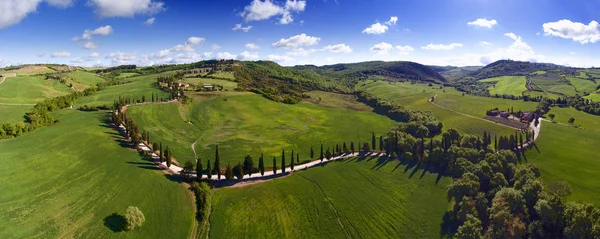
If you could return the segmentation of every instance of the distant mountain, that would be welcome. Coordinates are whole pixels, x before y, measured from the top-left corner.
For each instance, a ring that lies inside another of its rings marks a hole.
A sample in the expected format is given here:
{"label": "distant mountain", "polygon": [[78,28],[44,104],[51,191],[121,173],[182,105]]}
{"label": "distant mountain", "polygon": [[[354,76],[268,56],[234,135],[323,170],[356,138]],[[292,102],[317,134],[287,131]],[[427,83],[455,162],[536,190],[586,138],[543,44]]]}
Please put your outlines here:
{"label": "distant mountain", "polygon": [[547,63],[537,63],[517,61],[507,60],[499,60],[488,65],[478,70],[471,73],[470,76],[476,79],[482,79],[501,76],[523,76],[528,75],[536,71],[540,71],[559,70],[566,74],[577,74],[575,68],[566,67],[564,66]]}
{"label": "distant mountain", "polygon": [[325,76],[328,76],[334,78],[340,78],[351,79],[355,81],[367,79],[372,76],[381,76],[391,81],[400,80],[411,80],[443,83],[448,81],[443,76],[428,66],[413,62],[399,61],[392,62],[376,61],[366,62],[329,65],[318,67],[313,65],[295,66],[296,69],[311,70]]}

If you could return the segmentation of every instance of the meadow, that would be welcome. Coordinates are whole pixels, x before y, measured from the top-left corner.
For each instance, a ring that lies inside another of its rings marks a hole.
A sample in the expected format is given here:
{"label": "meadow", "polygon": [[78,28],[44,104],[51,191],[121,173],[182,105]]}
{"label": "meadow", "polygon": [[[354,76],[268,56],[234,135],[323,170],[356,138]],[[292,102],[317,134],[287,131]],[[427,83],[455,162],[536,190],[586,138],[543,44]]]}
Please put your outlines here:
{"label": "meadow", "polygon": [[[160,237],[185,238],[190,235],[194,216],[192,199],[181,184],[167,179],[162,171],[155,169],[149,162],[145,161],[133,150],[122,146],[117,133],[106,125],[109,114],[102,112],[82,112],[70,109],[64,109],[53,114],[61,122],[14,139],[0,141],[0,157],[3,162],[0,166],[3,176],[0,180],[0,220],[0,238],[108,238],[112,237],[133,238],[155,238]],[[112,229],[118,221],[118,217],[109,217],[113,212],[123,216],[128,206],[138,206],[147,218],[142,227],[132,232],[117,232]],[[112,219],[105,223],[106,218]]]}
{"label": "meadow", "polygon": [[[159,97],[168,99],[168,94],[155,86],[156,82],[156,76],[153,77],[148,77],[142,80],[138,80],[128,83],[106,87],[107,88],[90,96],[81,98],[75,102],[75,106],[77,107],[85,105],[92,106],[105,105],[112,106],[113,102],[121,97],[129,97],[142,100],[141,99],[144,95],[147,101],[151,101],[152,97],[152,94],[158,94]],[[128,79],[134,79],[133,77]]]}
{"label": "meadow", "polygon": [[12,70],[6,71],[0,71],[0,74],[7,73],[17,73],[17,76],[28,76],[40,74],[51,73],[56,72],[56,71],[45,66],[41,66],[29,65],[28,66],[24,66],[19,69]]}
{"label": "meadow", "polygon": [[73,71],[66,75],[76,80],[78,83],[86,85],[94,86],[99,83],[106,81],[103,78],[95,74],[83,71]]}
{"label": "meadow", "polygon": [[186,78],[185,77],[184,82],[191,84],[193,84],[201,87],[204,84],[220,85],[223,86],[224,90],[229,90],[231,91],[237,88],[238,84],[235,82],[227,80],[216,79],[208,78]]}
{"label": "meadow", "polygon": [[220,78],[224,79],[235,80],[234,72],[220,71],[218,71],[211,74],[209,75],[212,77]]}
{"label": "meadow", "polygon": [[28,106],[30,105],[4,105],[0,104],[0,124],[5,123],[9,123],[13,125],[18,122],[22,122],[25,120],[24,117],[25,113],[29,111],[33,106],[34,105]]}
{"label": "meadow", "polygon": [[494,86],[488,88],[491,95],[496,95],[494,94],[503,95],[508,95],[521,96],[524,91],[527,91],[526,84],[526,78],[523,76],[501,76],[503,77],[498,77],[485,79],[478,81],[484,83],[492,83],[497,82]]}
{"label": "meadow", "polygon": [[575,88],[580,95],[584,95],[586,93],[592,93],[596,92],[597,88],[597,85],[600,85],[590,80],[578,78],[579,77],[566,77]]}
{"label": "meadow", "polygon": [[[494,98],[477,97],[465,94],[464,96],[453,88],[448,87],[441,89],[439,85],[429,86],[426,84],[412,84],[408,82],[403,82],[389,83],[381,81],[366,81],[358,84],[356,88],[365,91],[383,99],[392,101],[409,109],[415,110],[430,111],[435,115],[437,119],[443,123],[443,130],[454,129],[462,133],[477,135],[481,135],[485,132],[492,132],[499,135],[506,135],[513,134],[514,130],[497,124],[482,120],[485,115],[486,108],[496,105],[503,106],[520,104],[520,102]],[[441,108],[429,103],[428,99],[437,94],[435,102],[445,107],[455,107],[459,112],[465,110],[464,114],[470,115],[476,118],[469,117],[446,109]],[[459,97],[461,102],[466,102],[464,107],[459,107],[456,103]],[[475,103],[479,101],[486,101],[491,105],[477,104]]]}
{"label": "meadow", "polygon": [[388,160],[384,158],[353,158],[340,161],[336,161],[304,171],[298,171],[283,179],[278,179],[241,188],[226,188],[215,190],[212,203],[210,238],[233,238],[242,235],[248,238],[438,238],[442,236],[442,228],[443,218],[448,206],[446,199],[446,186],[451,182],[449,178],[443,177],[437,182],[437,174],[426,172],[413,165],[405,165],[396,160]]}
{"label": "meadow", "polygon": [[536,76],[531,78],[532,83],[543,90],[549,92],[557,93],[565,95],[569,95],[571,96],[577,94],[574,87],[570,85],[566,82],[559,77],[562,77],[554,73],[550,73],[548,74]]}
{"label": "meadow", "polygon": [[0,84],[0,103],[23,104],[35,104],[45,99],[69,94],[73,92],[73,90],[56,80],[44,80],[44,78],[40,76],[22,76],[18,77],[12,77],[6,78],[2,84]]}
{"label": "meadow", "polygon": [[527,95],[531,97],[540,97],[538,96],[546,97],[552,99],[557,99],[562,96],[560,95],[548,92],[532,91],[527,91],[523,93],[523,95]]}
{"label": "meadow", "polygon": [[549,114],[554,114],[555,116],[554,121],[565,124],[569,124],[568,123],[569,118],[573,117],[575,120],[574,125],[579,126],[585,129],[597,130],[600,131],[600,116],[597,116],[580,111],[570,107],[563,108],[557,107],[552,107],[546,117],[549,121],[548,115]]}
{"label": "meadow", "polygon": [[310,159],[310,149],[312,145],[317,158],[321,142],[326,149],[345,142],[370,142],[373,131],[378,135],[386,133],[397,124],[388,118],[368,111],[355,111],[340,107],[324,107],[310,103],[291,105],[274,102],[254,93],[199,93],[194,98],[194,102],[188,105],[172,104],[148,105],[140,105],[129,107],[127,113],[143,129],[149,131],[153,142],[163,142],[163,147],[170,146],[176,159],[181,163],[195,160],[191,145],[196,142],[195,149],[204,162],[208,160],[215,161],[215,145],[219,145],[222,165],[226,165],[230,160],[233,165],[243,160],[248,153],[257,161],[261,152],[266,156],[265,165],[272,166],[272,156],[280,157],[282,149],[286,150],[289,164],[291,149],[300,155],[301,161]]}
{"label": "meadow", "polygon": [[600,166],[600,159],[597,155],[596,147],[600,144],[600,133],[596,131],[572,128],[572,127],[544,122],[542,125],[542,130],[536,144],[538,151],[534,148],[527,152],[525,162],[537,165],[541,172],[541,176],[545,183],[550,183],[558,181],[565,181],[569,183],[574,193],[568,199],[582,202],[592,203],[595,205],[600,205],[600,177],[598,177]]}

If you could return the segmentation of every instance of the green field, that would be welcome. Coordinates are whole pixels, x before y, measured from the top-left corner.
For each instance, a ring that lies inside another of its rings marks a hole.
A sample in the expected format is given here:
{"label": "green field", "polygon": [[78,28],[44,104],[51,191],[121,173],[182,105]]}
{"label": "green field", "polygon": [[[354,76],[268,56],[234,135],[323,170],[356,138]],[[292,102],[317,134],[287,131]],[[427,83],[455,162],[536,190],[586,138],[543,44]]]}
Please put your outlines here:
{"label": "green field", "polygon": [[208,78],[186,78],[185,77],[184,82],[191,84],[193,84],[198,86],[202,86],[204,84],[220,85],[224,87],[224,90],[232,90],[236,89],[238,85],[236,82],[225,80],[216,79]]}
{"label": "green field", "polygon": [[[367,111],[354,111],[343,108],[327,108],[308,103],[291,105],[274,102],[252,93],[222,93],[210,96],[196,97],[193,104],[184,106],[176,104],[144,105],[132,106],[126,111],[142,129],[149,131],[153,142],[163,142],[163,146],[169,145],[178,161],[182,163],[188,160],[193,161],[194,154],[191,145],[197,141],[195,147],[201,159],[214,161],[215,145],[219,145],[223,166],[229,161],[236,163],[243,160],[245,155],[251,154],[256,160],[263,151],[266,158],[266,165],[270,166],[272,157],[281,155],[282,150],[299,152],[301,160],[309,160],[310,147],[313,146],[317,156],[321,142],[327,147],[346,142],[369,142],[372,132],[379,134],[387,133],[396,123],[386,117]],[[194,124],[185,123],[189,120]]]}
{"label": "green field", "polygon": [[536,71],[530,74],[533,75],[542,75],[548,73],[546,71],[540,70],[541,71]]}
{"label": "green field", "polygon": [[526,84],[526,78],[523,76],[503,76],[499,77],[484,79],[478,82],[489,83],[497,82],[494,86],[488,88],[491,95],[508,95],[521,96],[524,91],[527,91]]}
{"label": "green field", "polygon": [[557,99],[562,96],[560,96],[560,95],[548,92],[532,91],[527,91],[522,93],[524,94],[522,95],[527,95],[532,97],[536,97],[540,96],[545,97],[551,99]]}
{"label": "green field", "polygon": [[[556,115],[554,121],[565,124],[568,124],[568,119],[572,117],[575,119],[574,125],[578,125],[585,129],[600,130],[600,116],[596,116],[591,114],[586,113],[582,111],[578,111],[573,108],[568,108],[552,107],[549,113]],[[549,117],[545,117],[548,119],[549,121]],[[548,114],[545,115],[548,116]]]}
{"label": "green field", "polygon": [[[413,84],[406,82],[389,83],[381,81],[374,82],[370,81],[366,81],[357,85],[357,89],[366,91],[380,98],[387,100],[391,100],[409,109],[416,110],[431,111],[444,125],[444,130],[455,129],[462,133],[481,135],[485,132],[493,132],[499,135],[506,135],[513,134],[514,130],[497,124],[481,120],[485,115],[485,111],[481,114],[484,109],[496,105],[500,106],[503,104],[522,104],[518,102],[494,98],[477,97],[465,94],[465,97],[459,92],[452,88],[439,89],[437,85],[430,87],[426,84]],[[460,102],[467,101],[476,102],[480,100],[491,102],[495,102],[490,105],[483,105],[477,106],[473,103],[468,103],[469,107],[456,107],[460,110],[467,110],[466,114],[470,114],[473,110],[476,114],[471,115],[479,119],[471,118],[436,106],[428,103],[428,99],[437,94],[436,103],[439,102],[447,107],[453,107],[458,98],[461,98]]]}
{"label": "green field", "polygon": [[[0,238],[108,238],[112,237],[135,238],[156,238],[160,237],[185,238],[190,234],[194,216],[192,199],[182,185],[167,179],[162,171],[153,169],[152,165],[140,158],[136,152],[128,148],[121,147],[114,130],[105,126],[109,114],[102,112],[86,113],[66,108],[53,114],[61,122],[56,125],[42,128],[36,131],[14,139],[0,141],[0,169],[3,173],[0,184]],[[124,215],[127,206],[138,206],[145,215],[146,221],[142,227],[132,232],[114,232],[104,224],[104,219],[114,213]]]}
{"label": "green field", "polygon": [[580,95],[584,95],[586,93],[592,93],[596,91],[597,89],[597,83],[594,82],[590,80],[582,79],[581,79],[577,77],[567,77],[567,78],[570,82],[580,94]]}
{"label": "green field", "polygon": [[111,86],[110,86],[103,90],[98,92],[91,96],[82,98],[75,102],[75,106],[78,107],[84,105],[103,105],[112,106],[114,100],[118,100],[120,96],[121,97],[131,97],[137,99],[141,99],[144,95],[147,101],[151,101],[152,97],[152,94],[158,94],[162,98],[168,98],[168,94],[165,92],[160,90],[154,86],[156,84],[156,80],[150,77],[143,80],[139,80],[129,83]]}
{"label": "green field", "polygon": [[594,93],[589,95],[583,98],[589,99],[587,100],[591,100],[595,102],[600,102],[600,92],[596,92],[598,93]]}
{"label": "green field", "polygon": [[593,203],[600,206],[600,177],[598,177],[600,166],[600,159],[597,155],[596,147],[600,144],[600,133],[590,130],[576,129],[569,126],[566,126],[544,122],[542,126],[542,130],[536,144],[540,152],[539,154],[535,149],[529,150],[527,154],[527,162],[535,164],[540,168],[542,177],[546,183],[557,181],[566,181],[570,184],[574,194],[568,198],[576,201]]}
{"label": "green field", "polygon": [[87,72],[81,71],[75,71],[69,73],[68,76],[74,79],[81,84],[94,86],[98,83],[106,81],[105,80],[95,74]]}
{"label": "green field", "polygon": [[444,177],[436,184],[437,174],[430,174],[411,166],[401,165],[398,160],[389,161],[376,158],[359,159],[354,158],[339,162],[335,161],[324,166],[294,173],[286,178],[240,188],[226,188],[216,190],[213,199],[210,234],[210,238],[235,238],[241,235],[248,238],[441,238],[441,223],[448,206],[446,199],[446,187],[451,179]]}
{"label": "green field", "polygon": [[56,72],[56,71],[49,68],[45,66],[41,66],[29,65],[28,66],[24,66],[19,69],[6,71],[0,71],[0,74],[9,73],[17,73],[17,76],[27,76],[39,74],[51,73]]}
{"label": "green field", "polygon": [[219,71],[212,74],[210,74],[210,76],[218,78],[233,80],[235,80],[234,72],[227,72]]}
{"label": "green field", "polygon": [[14,125],[14,124],[18,122],[22,122],[25,120],[24,117],[25,113],[29,111],[33,106],[23,105],[4,105],[0,104],[0,124],[5,123],[9,123]]}
{"label": "green field", "polygon": [[6,78],[2,84],[0,84],[0,103],[25,104],[35,104],[45,99],[68,94],[74,92],[70,88],[62,84],[56,80],[44,80],[44,78],[39,76],[21,76],[19,77],[12,77]]}
{"label": "green field", "polygon": [[545,91],[550,92],[562,94],[571,96],[577,94],[577,93],[574,87],[563,80],[562,81],[561,76],[554,73],[542,75],[531,77],[531,80],[534,85]]}
{"label": "green field", "polygon": [[134,73],[128,72],[130,73],[120,73],[119,76],[116,77],[117,79],[124,78],[132,77],[137,76],[140,74],[138,73]]}

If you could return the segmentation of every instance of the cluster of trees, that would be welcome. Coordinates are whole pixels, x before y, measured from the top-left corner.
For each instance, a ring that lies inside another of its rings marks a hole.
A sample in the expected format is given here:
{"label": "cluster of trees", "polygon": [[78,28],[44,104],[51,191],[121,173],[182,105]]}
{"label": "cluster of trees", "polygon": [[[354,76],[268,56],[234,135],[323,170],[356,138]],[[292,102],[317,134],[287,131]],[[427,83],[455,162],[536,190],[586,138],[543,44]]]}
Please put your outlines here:
{"label": "cluster of trees", "polygon": [[556,105],[565,106],[570,106],[580,111],[595,115],[600,115],[600,102],[594,102],[590,100],[588,100],[578,95],[574,96],[573,96],[558,98],[555,102]]}
{"label": "cluster of trees", "polygon": [[6,139],[20,136],[26,133],[42,127],[54,124],[56,122],[50,113],[59,109],[71,107],[73,103],[80,97],[94,94],[97,91],[102,89],[97,87],[92,87],[80,92],[75,92],[68,95],[47,99],[38,103],[24,115],[25,122],[19,122],[15,124],[5,123],[1,124],[0,131],[0,139]]}
{"label": "cluster of trees", "polygon": [[92,106],[84,105],[79,107],[78,110],[83,111],[93,111],[106,110],[110,110],[111,108],[105,105],[96,106]]}
{"label": "cluster of trees", "polygon": [[100,74],[113,72],[118,71],[130,71],[138,69],[136,65],[121,65],[119,66],[111,67],[109,68],[99,69],[95,71],[96,74]]}
{"label": "cluster of trees", "polygon": [[374,112],[388,117],[393,120],[401,123],[400,125],[401,131],[405,131],[415,137],[419,138],[432,137],[441,133],[443,127],[442,123],[438,121],[432,113],[428,111],[423,111],[409,110],[392,102],[382,100],[364,91],[361,91],[356,93],[358,100],[374,108]]}
{"label": "cluster of trees", "polygon": [[177,99],[179,98],[186,99],[186,98],[183,87],[180,87],[178,82],[176,81],[183,79],[185,73],[181,72],[174,73],[176,74],[165,76],[159,76],[157,79],[157,86],[161,89],[169,93],[169,100]]}

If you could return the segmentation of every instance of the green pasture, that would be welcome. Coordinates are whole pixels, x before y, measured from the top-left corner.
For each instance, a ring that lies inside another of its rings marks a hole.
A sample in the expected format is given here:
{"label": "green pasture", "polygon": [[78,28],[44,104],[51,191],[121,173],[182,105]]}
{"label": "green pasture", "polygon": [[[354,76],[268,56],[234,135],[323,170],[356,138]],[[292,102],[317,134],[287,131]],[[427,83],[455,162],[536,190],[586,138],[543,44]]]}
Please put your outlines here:
{"label": "green pasture", "polygon": [[[161,237],[180,238],[187,238],[192,230],[194,205],[191,197],[183,186],[176,182],[169,180],[162,171],[156,170],[152,164],[143,160],[134,150],[122,146],[116,131],[106,125],[109,115],[103,112],[83,112],[70,109],[65,109],[54,113],[55,118],[61,121],[57,125],[42,128],[14,139],[0,141],[0,169],[3,173],[0,184],[0,238],[157,238]],[[145,215],[145,224],[140,228],[131,232],[117,232],[112,229],[120,220],[116,217],[109,217],[114,213],[123,216],[128,206],[138,206]]]}
{"label": "green pasture", "polygon": [[0,103],[23,104],[35,104],[46,99],[69,94],[73,92],[73,90],[56,80],[46,80],[40,76],[20,76],[18,77],[12,77],[6,78],[2,84],[0,84]]}
{"label": "green pasture", "polygon": [[478,82],[489,83],[497,82],[494,86],[488,88],[491,95],[508,95],[521,96],[524,91],[527,91],[526,84],[526,78],[523,76],[503,76],[499,77],[484,79]]}
{"label": "green pasture", "polygon": [[210,76],[224,79],[235,80],[234,72],[229,72],[219,71],[212,74],[210,74]]}
{"label": "green pasture", "polygon": [[446,186],[450,183],[450,178],[442,177],[440,181],[436,182],[438,175],[423,171],[414,165],[407,166],[396,160],[388,160],[384,158],[354,158],[341,161],[336,161],[304,171],[295,172],[289,177],[239,188],[229,188],[217,189],[214,194],[210,222],[210,238],[234,238],[243,235],[247,238],[438,238],[443,236],[442,232],[443,218],[448,206],[446,199]]}
{"label": "green pasture", "polygon": [[110,86],[101,91],[99,91],[90,96],[81,98],[75,102],[75,106],[77,107],[85,105],[91,106],[92,105],[103,105],[112,106],[113,102],[121,97],[131,97],[132,99],[141,100],[144,95],[147,101],[151,101],[152,97],[152,94],[157,94],[162,98],[168,99],[168,94],[155,86],[156,82],[155,78],[149,78],[144,80],[140,80],[124,84]]}
{"label": "green pasture", "polygon": [[554,121],[565,124],[569,124],[568,123],[569,118],[573,117],[575,120],[574,125],[583,127],[581,128],[596,130],[600,131],[600,116],[589,114],[582,111],[579,111],[573,108],[567,107],[569,108],[552,107],[550,111],[545,117],[549,120],[548,114],[554,114],[555,116]]}
{"label": "green pasture", "polygon": [[0,104],[0,124],[5,123],[9,123],[14,125],[14,124],[18,122],[22,122],[25,120],[24,117],[25,113],[29,111],[33,106],[34,105],[28,106],[30,105],[6,105]]}
{"label": "green pasture", "polygon": [[203,84],[220,85],[224,87],[224,90],[232,90],[236,89],[238,85],[236,82],[226,80],[207,78],[186,78],[185,77],[184,82],[191,84],[193,84],[201,87]]}
{"label": "green pasture", "polygon": [[105,81],[104,79],[95,74],[83,71],[76,71],[68,73],[70,74],[67,75],[72,78],[79,83],[86,85],[89,85],[94,86],[99,83]]}

